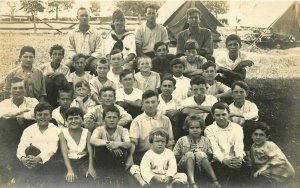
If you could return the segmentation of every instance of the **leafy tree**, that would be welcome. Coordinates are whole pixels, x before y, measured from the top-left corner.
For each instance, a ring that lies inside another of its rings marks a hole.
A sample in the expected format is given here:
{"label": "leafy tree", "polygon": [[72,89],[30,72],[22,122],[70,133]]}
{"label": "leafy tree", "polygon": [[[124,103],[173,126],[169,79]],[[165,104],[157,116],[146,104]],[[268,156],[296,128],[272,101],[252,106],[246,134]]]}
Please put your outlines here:
{"label": "leafy tree", "polygon": [[49,12],[51,13],[52,12],[56,12],[56,20],[58,20],[59,16],[58,17],[58,12],[64,9],[65,10],[67,10],[73,8],[74,0],[49,0],[48,2],[49,10],[50,8]]}
{"label": "leafy tree", "polygon": [[36,16],[38,12],[43,12],[45,8],[43,4],[43,1],[41,0],[20,0],[21,6],[20,10],[22,10],[22,9],[26,12],[31,14],[33,19],[34,27],[34,31],[36,34]]}
{"label": "leafy tree", "polygon": [[219,1],[212,0],[208,1],[203,1],[203,3],[210,11],[214,13],[217,18],[218,16],[218,14],[224,14],[228,12],[229,8],[229,6],[228,1]]}
{"label": "leafy tree", "polygon": [[91,0],[90,3],[91,8],[90,6],[90,8],[92,12],[99,12],[101,7],[100,4],[100,0]]}
{"label": "leafy tree", "polygon": [[127,15],[137,15],[139,14],[143,16],[145,15],[145,7],[150,5],[154,5],[158,7],[159,8],[162,4],[160,2],[146,1],[141,1],[137,0],[127,1],[123,0],[121,1],[117,1],[117,7],[124,11],[124,14]]}

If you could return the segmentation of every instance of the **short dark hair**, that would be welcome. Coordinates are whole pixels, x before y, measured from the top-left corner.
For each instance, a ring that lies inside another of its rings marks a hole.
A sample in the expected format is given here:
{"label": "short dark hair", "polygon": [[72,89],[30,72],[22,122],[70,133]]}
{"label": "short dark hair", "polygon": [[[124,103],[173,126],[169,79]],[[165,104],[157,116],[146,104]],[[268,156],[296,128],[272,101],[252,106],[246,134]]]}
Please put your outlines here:
{"label": "short dark hair", "polygon": [[90,16],[90,12],[87,8],[83,7],[79,7],[77,11],[77,16],[78,14],[78,12],[81,10],[86,10],[87,11],[89,16]]}
{"label": "short dark hair", "polygon": [[116,112],[119,118],[120,118],[120,111],[119,110],[116,106],[112,105],[114,106],[109,106],[104,108],[102,115],[103,115],[102,119],[105,119],[107,113],[110,112]]}
{"label": "short dark hair", "polygon": [[99,59],[97,59],[97,66],[96,66],[97,68],[99,63],[102,64],[107,64],[109,69],[110,67],[109,60],[106,58],[102,57]]}
{"label": "short dark hair", "polygon": [[186,13],[187,18],[188,16],[193,14],[196,13],[199,15],[200,18],[202,14],[201,13],[199,9],[192,7],[193,8],[189,8]]}
{"label": "short dark hair", "polygon": [[112,91],[114,95],[115,96],[116,96],[115,89],[114,88],[110,86],[106,86],[106,87],[101,88],[100,93],[99,91],[100,98],[104,92],[108,91]]}
{"label": "short dark hair", "polygon": [[173,68],[171,67],[178,64],[182,64],[184,67],[185,69],[185,63],[183,59],[179,58],[176,58],[170,61],[170,67]]}
{"label": "short dark hair", "polygon": [[54,50],[62,50],[62,53],[64,57],[65,52],[65,48],[64,50],[63,46],[56,44],[54,45],[50,48],[50,57],[51,57]]}
{"label": "short dark hair", "polygon": [[168,144],[169,140],[169,135],[168,133],[164,128],[160,127],[158,128],[156,128],[151,131],[149,135],[149,143],[151,143],[152,145],[154,138],[154,136],[160,136],[166,138],[166,144]]}
{"label": "short dark hair", "polygon": [[199,46],[197,42],[198,41],[192,40],[188,40],[184,45],[184,51],[191,50],[197,50],[198,53],[199,47]]}
{"label": "short dark hair", "polygon": [[200,84],[206,85],[206,80],[201,76],[197,76],[193,77],[190,81],[190,85],[192,86],[193,85],[202,85]]}
{"label": "short dark hair", "polygon": [[123,59],[123,54],[121,50],[119,49],[114,49],[110,52],[109,57],[111,60],[111,55],[115,55],[116,54],[121,53]]}
{"label": "short dark hair", "polygon": [[150,98],[154,96],[158,98],[158,93],[152,90],[146,90],[142,95],[142,100],[144,100]]}
{"label": "short dark hair", "polygon": [[158,48],[158,47],[162,46],[166,46],[167,52],[169,52],[168,45],[165,43],[161,41],[160,41],[156,43],[155,42],[154,49],[155,53],[156,51]]}
{"label": "short dark hair", "polygon": [[41,112],[45,110],[49,110],[50,114],[52,114],[53,108],[51,105],[45,102],[41,102],[37,104],[34,109],[34,116],[36,116],[37,112]]}
{"label": "short dark hair", "polygon": [[88,81],[81,79],[83,80],[79,80],[75,85],[75,88],[80,88],[78,87],[87,86],[85,87],[89,88],[90,91],[90,86]]}
{"label": "short dark hair", "polygon": [[241,43],[241,39],[238,35],[234,34],[232,34],[227,37],[225,43],[227,47],[227,45],[229,41],[237,40],[241,48],[242,44]]}
{"label": "short dark hair", "polygon": [[60,98],[60,94],[63,93],[67,93],[71,94],[72,99],[73,99],[74,91],[73,86],[70,84],[65,85],[64,87],[60,87],[58,90],[58,98]]}
{"label": "short dark hair", "polygon": [[77,107],[71,107],[66,111],[65,118],[66,120],[68,117],[69,116],[75,116],[79,115],[83,120],[84,115],[83,114],[83,110],[81,108]]}
{"label": "short dark hair", "polygon": [[79,54],[75,54],[72,58],[72,62],[74,63],[80,59],[81,58],[87,59],[87,56],[81,53],[77,53]]}
{"label": "short dark hair", "polygon": [[211,110],[212,114],[214,114],[216,109],[221,109],[222,110],[226,109],[228,112],[229,114],[230,112],[229,108],[228,104],[227,104],[224,102],[217,102],[212,106]]}
{"label": "short dark hair", "polygon": [[12,84],[20,82],[23,82],[25,80],[19,77],[14,77],[16,76],[13,77],[9,79],[8,78],[7,84],[8,82],[8,88],[6,89],[10,90]]}
{"label": "short dark hair", "polygon": [[156,13],[158,11],[158,7],[155,5],[152,4],[145,7],[145,12],[147,12],[147,9],[152,9],[156,10]]}
{"label": "short dark hair", "polygon": [[126,76],[130,74],[132,74],[134,76],[133,72],[132,71],[128,69],[124,69],[119,75],[120,80]]}
{"label": "short dark hair", "polygon": [[184,122],[182,129],[184,130],[188,130],[192,122],[199,122],[200,126],[200,127],[202,130],[203,133],[205,128],[205,123],[204,121],[199,114],[191,114],[187,116]]}
{"label": "short dark hair", "polygon": [[271,132],[271,130],[270,126],[263,122],[256,122],[256,123],[251,130],[251,134],[253,134],[254,131],[258,129],[263,130],[261,131],[265,132],[266,136],[270,136]]}
{"label": "short dark hair", "polygon": [[215,70],[216,68],[216,64],[212,61],[209,60],[202,65],[202,69],[205,70],[209,68],[210,67],[214,67]]}
{"label": "short dark hair", "polygon": [[233,92],[233,90],[236,86],[240,86],[242,88],[246,91],[247,94],[249,90],[249,87],[247,83],[243,81],[236,81],[231,85],[231,89]]}
{"label": "short dark hair", "polygon": [[167,74],[164,74],[162,79],[161,82],[161,86],[162,84],[165,80],[167,80],[172,81],[174,88],[176,85],[176,81],[170,73],[165,73]]}
{"label": "short dark hair", "polygon": [[24,53],[28,52],[33,54],[34,58],[35,56],[35,49],[33,47],[29,46],[23,46],[20,51],[20,53],[19,57],[21,57]]}

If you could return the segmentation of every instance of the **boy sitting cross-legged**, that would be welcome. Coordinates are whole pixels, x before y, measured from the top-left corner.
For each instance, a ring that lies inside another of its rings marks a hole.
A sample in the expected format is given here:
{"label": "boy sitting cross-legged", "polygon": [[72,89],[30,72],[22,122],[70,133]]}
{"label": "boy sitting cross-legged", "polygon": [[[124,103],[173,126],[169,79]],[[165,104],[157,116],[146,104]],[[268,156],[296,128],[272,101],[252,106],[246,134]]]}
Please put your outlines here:
{"label": "boy sitting cross-legged", "polygon": [[182,173],[177,173],[177,168],[176,159],[174,154],[171,150],[166,148],[169,140],[169,136],[165,129],[161,128],[156,128],[151,131],[149,137],[149,142],[151,145],[151,149],[146,152],[142,159],[140,166],[142,178],[153,188],[162,186],[165,187],[170,188],[177,185],[180,186],[187,184],[187,178],[186,174]]}
{"label": "boy sitting cross-legged", "polygon": [[97,173],[100,174],[100,177],[106,175],[111,176],[112,179],[116,175],[122,175],[125,171],[125,162],[128,156],[128,152],[131,146],[128,130],[118,125],[120,118],[120,112],[117,107],[111,106],[104,109],[103,114],[103,122],[104,126],[98,127],[94,130],[91,139],[91,143],[95,148],[95,162]]}

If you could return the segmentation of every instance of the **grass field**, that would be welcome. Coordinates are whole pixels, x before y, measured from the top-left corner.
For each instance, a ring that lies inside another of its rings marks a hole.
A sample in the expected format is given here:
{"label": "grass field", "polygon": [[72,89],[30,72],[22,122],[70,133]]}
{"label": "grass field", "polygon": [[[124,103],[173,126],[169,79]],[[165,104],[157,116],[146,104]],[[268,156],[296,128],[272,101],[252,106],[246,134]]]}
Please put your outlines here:
{"label": "grass field", "polygon": [[[300,128],[300,106],[300,48],[286,50],[278,50],[249,52],[249,55],[254,59],[255,65],[249,69],[247,76],[247,81],[251,88],[249,99],[257,104],[260,111],[260,119],[271,125],[273,130],[272,139],[279,145],[295,168],[297,175],[297,180],[294,187],[299,187],[300,183]],[[42,34],[11,34],[0,34],[0,42],[2,45],[0,49],[1,64],[0,73],[0,82],[4,80],[5,76],[10,69],[15,66],[18,60],[19,52],[20,48],[25,45],[33,46],[36,50],[36,63],[42,63],[50,61],[49,50],[52,45],[57,44],[65,45],[66,35]],[[216,54],[223,50],[215,50]]]}

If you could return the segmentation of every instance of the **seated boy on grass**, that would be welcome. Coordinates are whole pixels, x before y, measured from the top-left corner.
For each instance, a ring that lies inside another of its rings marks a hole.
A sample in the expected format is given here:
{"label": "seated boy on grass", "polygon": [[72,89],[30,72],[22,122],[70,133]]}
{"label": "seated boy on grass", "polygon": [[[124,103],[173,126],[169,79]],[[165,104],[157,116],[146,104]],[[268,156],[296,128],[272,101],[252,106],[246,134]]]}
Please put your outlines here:
{"label": "seated boy on grass", "polygon": [[100,90],[104,87],[111,86],[109,87],[116,88],[114,82],[108,79],[107,74],[110,69],[110,66],[108,61],[106,58],[102,58],[99,60],[97,60],[96,73],[97,71],[97,77],[92,78],[89,82],[91,90],[91,94],[92,98],[96,103],[98,105],[102,104],[101,103],[99,96],[100,96]]}
{"label": "seated boy on grass", "polygon": [[64,129],[62,128],[67,128],[67,124],[65,121],[65,116],[66,112],[70,107],[71,104],[73,100],[73,93],[74,95],[73,87],[70,85],[68,85],[68,86],[64,88],[60,88],[58,92],[58,98],[57,100],[60,106],[53,110],[52,114],[52,118],[55,119],[56,122],[59,128]]}
{"label": "seated boy on grass", "polygon": [[234,82],[231,88],[232,91],[232,95],[234,102],[229,105],[230,115],[230,117],[231,121],[240,125],[243,127],[244,136],[244,140],[245,150],[247,154],[250,149],[253,142],[251,137],[251,133],[252,129],[259,117],[258,112],[259,112],[256,104],[247,100],[246,99],[247,96],[249,91],[249,87],[245,82],[241,81],[238,81]]}
{"label": "seated boy on grass", "polygon": [[161,128],[156,128],[151,131],[149,137],[149,142],[151,145],[151,149],[146,152],[141,161],[140,167],[141,171],[142,178],[146,181],[149,186],[154,188],[162,186],[167,188],[171,188],[177,185],[181,187],[187,183],[187,178],[186,174],[182,173],[177,173],[177,166],[176,159],[174,154],[171,149],[166,148],[169,140],[169,136],[165,129]]}
{"label": "seated boy on grass", "polygon": [[120,113],[120,119],[117,124],[123,127],[128,125],[132,120],[132,116],[125,110],[120,106],[116,104],[115,103],[116,98],[115,97],[115,90],[111,87],[105,87],[100,90],[100,95],[101,105],[93,106],[95,107],[90,107],[84,117],[85,121],[84,122],[84,126],[90,130],[92,132],[96,127],[101,126],[102,126],[103,120],[103,110],[108,107],[113,106],[117,107],[119,109]]}
{"label": "seated boy on grass", "polygon": [[199,46],[197,42],[193,40],[189,40],[185,43],[184,48],[185,52],[185,56],[180,57],[185,63],[185,68],[184,75],[190,78],[196,75],[201,75],[203,71],[202,72],[202,67],[203,63],[207,62],[206,58],[201,56],[202,55],[198,55]]}
{"label": "seated boy on grass", "polygon": [[106,175],[111,176],[112,179],[116,176],[121,175],[125,173],[125,162],[127,159],[129,150],[131,146],[128,130],[118,125],[120,118],[120,112],[118,108],[114,106],[109,106],[103,110],[103,126],[96,128],[93,132],[91,138],[91,143],[95,148],[95,164],[97,172],[100,176],[100,177]]}
{"label": "seated boy on grass", "polygon": [[161,79],[162,77],[165,73],[170,73],[170,61],[175,58],[176,58],[176,55],[172,54],[169,54],[169,49],[167,44],[161,41],[159,42],[157,42],[154,46],[155,57],[152,60],[152,70],[160,74]]}
{"label": "seated boy on grass", "polygon": [[138,116],[132,121],[130,128],[130,137],[132,145],[131,147],[130,154],[126,163],[126,168],[129,169],[130,167],[130,172],[135,180],[142,186],[147,184],[141,177],[139,165],[142,158],[146,151],[150,149],[149,136],[151,131],[155,128],[161,127],[165,129],[168,133],[170,138],[167,147],[172,149],[174,143],[174,139],[171,122],[170,122],[169,118],[164,115],[157,113],[157,107],[159,102],[158,99],[158,94],[154,91],[148,90],[143,93],[142,98],[142,105],[145,112]]}
{"label": "seated boy on grass", "polygon": [[24,46],[20,51],[20,57],[19,55],[20,62],[20,66],[19,66],[15,68],[10,71],[9,72],[6,78],[5,77],[4,91],[9,92],[9,81],[10,81],[12,77],[18,77],[23,79],[25,84],[26,96],[27,97],[33,97],[40,101],[45,101],[47,93],[46,92],[46,85],[44,76],[41,70],[37,68],[33,65],[35,58],[35,50],[33,47],[29,46]]}
{"label": "seated boy on grass", "polygon": [[120,49],[115,49],[110,52],[109,57],[111,67],[108,73],[107,74],[107,78],[112,81],[113,81],[117,89],[122,87],[122,84],[120,82],[119,76],[122,71],[124,70],[123,65],[123,55]]}
{"label": "seated boy on grass", "polygon": [[42,71],[44,76],[54,77],[60,74],[64,75],[66,79],[69,79],[70,71],[69,67],[61,63],[64,57],[64,53],[65,51],[63,47],[63,46],[56,44],[51,47],[50,52],[51,62],[49,63],[45,63],[40,65],[39,67]]}
{"label": "seated boy on grass", "polygon": [[225,84],[230,87],[234,81],[240,80],[244,80],[246,77],[246,71],[247,67],[251,67],[254,64],[246,54],[240,50],[241,46],[242,46],[241,42],[241,38],[238,35],[234,34],[230,34],[226,39],[225,44],[226,42],[226,47],[228,51],[216,57],[215,61],[217,65],[217,72],[222,74],[220,75],[222,76],[217,76],[217,80]]}
{"label": "seated boy on grass", "polygon": [[148,57],[140,57],[138,60],[138,69],[141,71],[137,73],[136,72],[135,76],[137,83],[137,88],[143,91],[144,92],[147,90],[152,90],[157,92],[159,87],[160,87],[160,76],[157,72],[151,71],[152,67],[152,63],[150,58]]}
{"label": "seated boy on grass", "polygon": [[229,87],[222,83],[215,80],[216,74],[216,64],[210,60],[202,65],[203,73],[204,74],[202,74],[205,79],[207,83],[207,89],[206,94],[215,96],[218,99],[223,98],[227,98],[231,97],[231,90]]}
{"label": "seated boy on grass", "polygon": [[185,61],[179,58],[174,58],[170,63],[170,67],[173,77],[176,81],[175,89],[173,92],[172,96],[180,100],[183,100],[187,98],[192,95],[190,91],[190,78],[184,76],[183,74],[185,70]]}
{"label": "seated boy on grass", "polygon": [[120,105],[122,107],[134,118],[138,115],[142,113],[141,107],[142,101],[142,96],[143,92],[139,89],[134,87],[135,78],[133,73],[131,70],[125,69],[120,74],[120,81],[124,88],[120,88],[116,90],[116,104]]}
{"label": "seated boy on grass", "polygon": [[84,114],[86,114],[87,110],[91,107],[96,106],[96,102],[91,98],[90,92],[90,88],[89,83],[85,80],[79,80],[75,85],[75,94],[76,98],[73,101],[70,106],[73,107],[78,107],[82,109]]}
{"label": "seated boy on grass", "polygon": [[58,147],[58,143],[61,138],[61,132],[59,128],[53,124],[48,122],[52,119],[51,118],[52,107],[48,104],[44,103],[40,103],[35,106],[34,112],[37,123],[30,126],[25,129],[20,140],[17,151],[17,156],[20,161],[23,165],[19,172],[20,173],[19,178],[18,185],[35,185],[45,184],[48,185],[52,180],[52,184],[56,180],[52,177],[58,177],[58,175],[61,170],[58,166],[54,165],[53,159]]}
{"label": "seated boy on grass", "polygon": [[75,70],[74,72],[70,73],[69,80],[69,82],[71,82],[75,88],[76,83],[81,80],[86,80],[88,82],[95,76],[91,75],[89,71],[85,71],[86,61],[87,57],[83,54],[77,54],[72,58],[73,66]]}
{"label": "seated boy on grass", "polygon": [[244,155],[243,132],[241,126],[229,120],[229,116],[230,112],[227,104],[223,102],[217,102],[211,107],[211,111],[213,116],[215,120],[211,125],[207,126],[204,132],[204,135],[209,138],[212,148],[214,161],[212,162],[212,166],[218,179],[222,186],[226,184],[230,187],[230,186],[234,186],[241,187],[241,184],[244,183],[242,178],[243,174],[241,172],[242,163]]}
{"label": "seated boy on grass", "polygon": [[34,110],[35,106],[39,103],[37,99],[30,97],[25,97],[25,84],[23,79],[16,77],[12,77],[9,83],[8,88],[10,92],[10,98],[4,100],[0,102],[0,141],[1,145],[0,150],[0,170],[0,182],[7,183],[13,179],[16,172],[15,167],[17,167],[18,160],[15,156],[18,144],[23,131],[27,127],[35,122],[34,117]]}
{"label": "seated boy on grass", "polygon": [[90,143],[91,133],[86,129],[81,127],[83,122],[83,112],[80,108],[72,107],[67,110],[65,117],[68,125],[68,128],[62,130],[63,135],[60,144],[65,166],[66,166],[67,172],[64,179],[68,182],[75,182],[85,184],[83,183],[88,183],[87,178],[90,174],[95,180],[96,176],[96,172],[94,168],[93,159],[93,150]]}
{"label": "seated boy on grass", "polygon": [[210,116],[211,108],[212,107],[214,103],[218,102],[215,96],[209,95],[206,94],[206,89],[207,87],[205,79],[199,76],[196,76],[191,79],[190,83],[192,92],[194,95],[188,98],[181,102],[181,111],[184,115],[197,114],[205,121],[205,125],[209,125],[212,121],[212,117]]}

